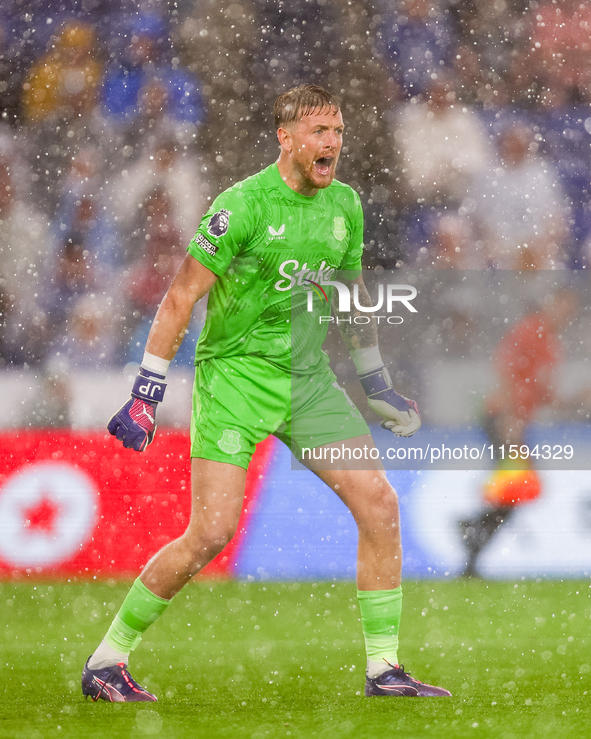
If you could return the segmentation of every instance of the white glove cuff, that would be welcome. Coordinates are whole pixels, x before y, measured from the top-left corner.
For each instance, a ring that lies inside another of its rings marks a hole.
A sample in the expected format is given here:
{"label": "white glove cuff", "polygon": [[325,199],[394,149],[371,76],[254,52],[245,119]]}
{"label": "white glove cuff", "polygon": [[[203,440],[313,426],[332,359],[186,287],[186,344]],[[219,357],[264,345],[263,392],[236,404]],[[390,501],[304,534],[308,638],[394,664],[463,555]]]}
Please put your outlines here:
{"label": "white glove cuff", "polygon": [[377,346],[359,349],[351,349],[350,354],[359,375],[367,374],[383,367],[384,363],[380,354],[379,347]]}
{"label": "white glove cuff", "polygon": [[141,366],[146,369],[164,377],[166,376],[170,361],[149,353],[146,351],[141,362]]}

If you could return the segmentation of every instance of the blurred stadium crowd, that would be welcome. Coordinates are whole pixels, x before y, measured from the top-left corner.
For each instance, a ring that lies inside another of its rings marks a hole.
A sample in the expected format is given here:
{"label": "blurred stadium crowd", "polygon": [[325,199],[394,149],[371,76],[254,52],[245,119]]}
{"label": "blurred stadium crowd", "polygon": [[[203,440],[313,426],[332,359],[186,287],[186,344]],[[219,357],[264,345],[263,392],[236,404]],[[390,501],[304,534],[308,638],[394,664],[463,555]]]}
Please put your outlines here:
{"label": "blurred stadium crowd", "polygon": [[[190,0],[144,3],[125,0],[6,0],[0,14],[0,366],[108,368],[139,360],[154,311],[213,195],[273,161],[278,151],[269,108],[279,91],[298,82],[320,83],[342,96],[347,133],[338,177],[360,191],[366,214],[366,267],[378,269],[412,265],[465,269],[586,269],[591,226],[591,3],[575,0]],[[190,364],[190,348],[178,360]]]}

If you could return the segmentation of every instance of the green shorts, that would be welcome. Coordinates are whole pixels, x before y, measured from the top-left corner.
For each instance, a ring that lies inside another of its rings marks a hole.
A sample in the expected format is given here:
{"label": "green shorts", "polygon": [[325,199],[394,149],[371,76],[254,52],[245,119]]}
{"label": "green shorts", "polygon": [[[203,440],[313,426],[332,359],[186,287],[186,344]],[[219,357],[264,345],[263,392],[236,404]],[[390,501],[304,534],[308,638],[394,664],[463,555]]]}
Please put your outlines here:
{"label": "green shorts", "polygon": [[370,433],[366,423],[343,389],[338,385],[334,374],[327,365],[312,375],[295,375],[281,370],[258,356],[241,356],[201,361],[196,368],[191,427],[191,456],[229,463],[247,468],[257,443],[272,434],[288,445],[298,460],[302,457],[302,450],[361,436]]}

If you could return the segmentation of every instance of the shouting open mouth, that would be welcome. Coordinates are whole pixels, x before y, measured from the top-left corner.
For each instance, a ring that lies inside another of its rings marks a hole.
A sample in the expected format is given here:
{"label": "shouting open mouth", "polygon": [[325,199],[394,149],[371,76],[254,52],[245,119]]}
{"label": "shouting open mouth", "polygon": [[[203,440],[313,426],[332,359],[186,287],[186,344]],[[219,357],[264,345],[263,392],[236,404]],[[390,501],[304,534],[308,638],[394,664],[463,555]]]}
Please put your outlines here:
{"label": "shouting open mouth", "polygon": [[327,156],[325,157],[320,157],[314,162],[314,166],[318,174],[325,176],[329,175],[335,157]]}

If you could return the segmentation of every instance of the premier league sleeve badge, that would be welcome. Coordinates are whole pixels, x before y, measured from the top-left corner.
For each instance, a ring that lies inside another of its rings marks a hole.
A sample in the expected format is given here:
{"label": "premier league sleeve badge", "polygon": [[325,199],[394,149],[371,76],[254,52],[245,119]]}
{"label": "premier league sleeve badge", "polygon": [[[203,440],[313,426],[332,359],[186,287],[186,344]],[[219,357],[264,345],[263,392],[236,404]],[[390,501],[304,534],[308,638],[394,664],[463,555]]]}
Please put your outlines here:
{"label": "premier league sleeve badge", "polygon": [[221,209],[221,210],[213,214],[210,219],[207,229],[207,232],[214,237],[220,237],[226,234],[228,230],[231,212],[225,209]]}

